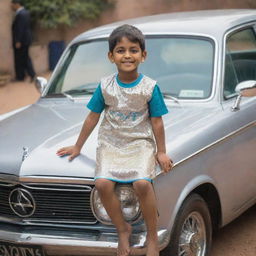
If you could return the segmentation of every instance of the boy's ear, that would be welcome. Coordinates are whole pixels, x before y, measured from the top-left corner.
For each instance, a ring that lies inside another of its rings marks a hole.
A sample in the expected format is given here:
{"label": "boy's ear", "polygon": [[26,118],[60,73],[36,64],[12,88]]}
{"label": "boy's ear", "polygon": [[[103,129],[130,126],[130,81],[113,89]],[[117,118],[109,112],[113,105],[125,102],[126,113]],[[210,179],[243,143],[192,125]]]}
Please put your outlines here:
{"label": "boy's ear", "polygon": [[142,53],[142,62],[144,62],[147,56],[147,51],[145,49]]}
{"label": "boy's ear", "polygon": [[109,51],[108,53],[108,57],[110,61],[110,62],[114,63],[114,60],[113,53]]}

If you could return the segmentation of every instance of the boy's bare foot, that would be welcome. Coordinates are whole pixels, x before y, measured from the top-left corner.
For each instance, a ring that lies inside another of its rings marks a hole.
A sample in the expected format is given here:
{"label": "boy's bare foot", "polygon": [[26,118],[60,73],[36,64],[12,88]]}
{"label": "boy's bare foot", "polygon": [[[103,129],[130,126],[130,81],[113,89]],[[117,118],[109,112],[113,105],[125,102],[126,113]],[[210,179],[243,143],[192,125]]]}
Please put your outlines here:
{"label": "boy's bare foot", "polygon": [[159,256],[158,240],[157,238],[153,239],[154,238],[148,238],[146,242],[147,250],[147,252],[146,256]]}
{"label": "boy's bare foot", "polygon": [[118,232],[119,242],[118,240],[117,256],[128,256],[130,252],[130,247],[129,240],[132,230],[132,228],[130,224],[126,223],[126,230]]}

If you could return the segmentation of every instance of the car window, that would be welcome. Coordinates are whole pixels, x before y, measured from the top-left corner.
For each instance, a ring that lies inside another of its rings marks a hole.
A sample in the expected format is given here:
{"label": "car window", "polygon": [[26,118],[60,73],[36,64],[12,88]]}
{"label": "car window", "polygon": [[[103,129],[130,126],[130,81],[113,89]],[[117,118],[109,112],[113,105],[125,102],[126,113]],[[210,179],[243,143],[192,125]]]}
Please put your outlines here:
{"label": "car window", "polygon": [[242,81],[251,80],[256,80],[256,39],[255,32],[252,28],[248,28],[231,34],[227,39],[226,44],[225,74],[224,79],[224,98],[228,99],[236,95],[235,90],[236,85]]}
{"label": "car window", "polygon": [[72,90],[74,94],[79,94],[79,89],[83,95],[85,93],[85,89],[89,92],[93,92],[100,82],[100,78],[109,74],[115,72],[114,66],[110,64],[107,57],[108,49],[108,45],[107,41],[104,40],[100,41],[95,41],[78,45],[73,46],[69,51],[66,58],[59,72],[55,78],[51,87],[48,93],[59,93],[68,92]]}
{"label": "car window", "polygon": [[188,38],[179,37],[175,38],[152,38],[147,41],[148,58],[141,68],[142,72],[148,75],[157,81],[163,93],[170,94],[180,99],[202,99],[207,98],[211,95],[212,85],[213,62],[214,48],[213,44],[211,41],[200,38]]}
{"label": "car window", "polygon": [[[212,88],[212,82],[214,47],[213,42],[200,37],[191,38],[181,37],[151,37],[146,39],[146,46],[148,54],[147,60],[139,66],[139,72],[149,76],[156,80],[161,89],[164,94],[169,94],[181,99],[203,99],[210,96]],[[111,64],[107,57],[108,49],[108,44],[106,40],[88,42],[73,46],[69,51],[60,69],[54,77],[50,88],[48,94],[56,93],[80,94],[92,93],[99,83],[100,78],[117,71],[115,65]]]}

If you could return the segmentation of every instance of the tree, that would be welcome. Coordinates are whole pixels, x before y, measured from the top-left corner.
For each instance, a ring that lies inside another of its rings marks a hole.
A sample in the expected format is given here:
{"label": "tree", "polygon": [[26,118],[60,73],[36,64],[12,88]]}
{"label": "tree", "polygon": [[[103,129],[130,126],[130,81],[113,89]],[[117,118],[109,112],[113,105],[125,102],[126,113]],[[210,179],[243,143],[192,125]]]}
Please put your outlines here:
{"label": "tree", "polygon": [[44,28],[55,28],[60,25],[73,26],[78,20],[83,18],[92,20],[98,17],[103,10],[114,1],[107,0],[40,0],[24,0],[24,6],[29,10],[30,10],[33,22],[39,23],[40,26]]}

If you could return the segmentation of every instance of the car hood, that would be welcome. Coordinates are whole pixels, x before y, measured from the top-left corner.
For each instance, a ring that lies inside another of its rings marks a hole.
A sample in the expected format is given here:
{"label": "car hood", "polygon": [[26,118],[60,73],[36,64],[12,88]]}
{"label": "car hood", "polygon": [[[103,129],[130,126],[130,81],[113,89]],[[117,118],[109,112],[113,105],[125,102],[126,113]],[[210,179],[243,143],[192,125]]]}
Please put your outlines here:
{"label": "car hood", "polygon": [[[67,99],[53,100],[48,100],[44,99],[35,104],[28,107],[0,121],[0,173],[4,173],[22,177],[29,176],[42,176],[88,178],[94,177],[95,159],[97,143],[97,137],[98,125],[90,136],[79,156],[70,162],[67,157],[60,157],[56,156],[56,151],[62,147],[74,144],[79,133],[85,117],[88,111],[84,103],[76,103]],[[207,111],[203,108],[179,107],[170,106],[168,114],[164,116],[164,121],[166,130],[167,146],[171,142],[172,154],[175,154],[175,144],[181,145],[180,140],[184,141],[184,134],[186,134],[186,139],[191,130],[192,125],[200,127],[199,121],[204,119],[210,115],[214,115],[213,111]],[[179,156],[176,151],[176,156]]]}
{"label": "car hood", "polygon": [[[30,106],[21,111],[7,117],[0,122],[0,172],[19,176],[30,175],[59,175],[63,176],[63,171],[62,166],[71,165],[71,163],[67,163],[66,159],[61,159],[55,155],[56,149],[65,145],[73,144],[76,139],[87,111],[85,104],[78,104],[66,99],[41,99],[38,103]],[[27,156],[23,162],[25,148],[28,152]],[[78,175],[69,169],[69,174]],[[79,161],[84,158],[80,157]]]}

